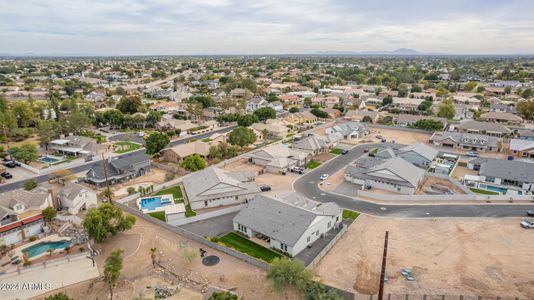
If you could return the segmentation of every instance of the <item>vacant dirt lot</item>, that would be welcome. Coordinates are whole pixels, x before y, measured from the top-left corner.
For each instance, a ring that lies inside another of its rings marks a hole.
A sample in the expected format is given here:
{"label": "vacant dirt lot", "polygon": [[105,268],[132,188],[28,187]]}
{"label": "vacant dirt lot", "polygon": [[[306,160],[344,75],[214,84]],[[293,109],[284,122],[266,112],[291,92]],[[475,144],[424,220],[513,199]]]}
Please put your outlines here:
{"label": "vacant dirt lot", "polygon": [[427,191],[430,189],[441,189],[439,190],[447,189],[454,194],[467,194],[456,185],[444,179],[429,176],[425,176],[422,181],[419,188],[417,189],[416,194],[432,194]]}
{"label": "vacant dirt lot", "polygon": [[[181,277],[186,276],[185,288],[198,292],[202,291],[205,284],[228,289],[235,288],[235,292],[247,299],[272,299],[273,294],[282,299],[300,299],[293,289],[289,289],[281,294],[276,294],[273,290],[271,283],[266,277],[266,272],[235,258],[205,247],[159,227],[141,219],[137,219],[136,225],[130,230],[111,238],[110,241],[96,247],[102,251],[102,255],[97,256],[96,260],[101,275],[105,258],[115,249],[124,249],[124,255],[123,269],[117,286],[114,291],[114,299],[132,299],[138,296],[153,299],[153,289],[147,289],[147,286],[156,285],[167,287],[176,287],[182,281],[171,275],[162,273],[160,268],[153,269],[150,256],[150,248],[155,247],[157,255],[156,260],[162,265]],[[70,286],[62,290],[75,299],[109,299],[109,290],[101,278]],[[211,267],[204,266],[198,256],[189,261],[185,258],[183,249],[190,249],[197,253],[200,246],[208,251],[208,255],[217,255],[220,259],[220,263]],[[175,299],[196,299],[194,295],[190,297],[184,297],[188,291],[184,291],[184,295]],[[195,285],[190,281],[199,282]],[[52,293],[60,292],[57,290]]]}
{"label": "vacant dirt lot", "polygon": [[[455,295],[516,297],[534,299],[534,271],[532,264],[534,253],[531,249],[534,242],[534,234],[519,227],[520,218],[492,219],[394,219],[379,218],[362,215],[351,226],[345,235],[323,259],[317,267],[316,272],[324,282],[340,288],[366,294],[376,294],[378,290],[379,276],[385,231],[389,229],[390,239],[388,253],[387,276],[389,280],[385,286],[385,293],[400,294]],[[411,268],[417,280],[412,282],[406,281],[399,271],[403,268]]]}
{"label": "vacant dirt lot", "polygon": [[251,172],[258,175],[263,168],[260,166],[252,164],[247,162],[246,159],[242,159],[224,165],[222,168],[228,171],[237,172],[241,172],[246,171]]}
{"label": "vacant dirt lot", "polygon": [[389,142],[394,141],[399,144],[403,144],[407,145],[421,142],[422,143],[428,143],[431,136],[431,133],[427,134],[423,133],[406,131],[401,130],[397,130],[393,128],[389,129],[377,128],[371,128],[371,132],[370,136],[366,137],[366,139],[371,139],[375,142],[380,142],[379,139],[375,138],[376,135],[379,135],[386,139]]}

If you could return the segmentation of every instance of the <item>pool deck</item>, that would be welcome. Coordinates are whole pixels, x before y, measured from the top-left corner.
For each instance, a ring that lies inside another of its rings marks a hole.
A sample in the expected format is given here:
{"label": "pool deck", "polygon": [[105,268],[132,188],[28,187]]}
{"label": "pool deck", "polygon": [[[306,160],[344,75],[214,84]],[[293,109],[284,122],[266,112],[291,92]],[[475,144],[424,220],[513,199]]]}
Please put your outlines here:
{"label": "pool deck", "polygon": [[[22,259],[24,255],[25,254],[21,251],[27,248],[42,242],[55,242],[68,240],[69,241],[72,239],[69,237],[61,237],[57,234],[52,234],[54,235],[47,236],[41,239],[38,239],[32,242],[23,245],[14,249],[14,255],[12,256],[16,256]],[[48,252],[46,252],[39,255],[33,257],[32,256],[30,260],[38,258],[48,254]],[[63,251],[63,249],[57,249],[53,251]]]}

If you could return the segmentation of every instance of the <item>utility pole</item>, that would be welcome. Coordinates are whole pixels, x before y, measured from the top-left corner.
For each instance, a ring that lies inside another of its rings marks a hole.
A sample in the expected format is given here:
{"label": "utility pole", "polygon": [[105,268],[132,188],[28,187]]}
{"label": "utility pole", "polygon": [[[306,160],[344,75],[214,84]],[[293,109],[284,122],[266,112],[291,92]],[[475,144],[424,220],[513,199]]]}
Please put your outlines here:
{"label": "utility pole", "polygon": [[383,300],[383,294],[384,284],[386,269],[387,256],[388,240],[389,231],[386,231],[385,236],[384,246],[382,264],[381,268],[380,281],[379,289],[378,300]]}
{"label": "utility pole", "polygon": [[107,158],[104,158],[104,153],[102,153],[102,158],[104,166],[104,172],[106,183],[106,193],[109,199],[110,204],[112,204],[113,206],[111,191],[109,186],[107,166]]}

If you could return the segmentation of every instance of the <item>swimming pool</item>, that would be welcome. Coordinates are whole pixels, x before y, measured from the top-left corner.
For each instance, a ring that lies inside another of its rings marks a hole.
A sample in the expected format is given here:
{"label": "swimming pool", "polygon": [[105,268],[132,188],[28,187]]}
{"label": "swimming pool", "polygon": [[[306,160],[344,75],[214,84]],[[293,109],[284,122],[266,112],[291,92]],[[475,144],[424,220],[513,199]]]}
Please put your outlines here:
{"label": "swimming pool", "polygon": [[161,196],[155,196],[153,197],[149,197],[140,199],[139,205],[142,210],[155,210],[160,207],[170,205],[172,204],[172,198],[165,197]]}
{"label": "swimming pool", "polygon": [[46,252],[50,249],[56,250],[59,249],[65,249],[65,248],[70,246],[71,242],[67,240],[61,240],[63,241],[45,242],[41,242],[29,247],[22,250],[22,252],[26,254],[29,258],[37,256]]}
{"label": "swimming pool", "polygon": [[55,163],[61,160],[54,158],[46,156],[44,157],[42,157],[38,159],[41,162],[49,164]]}
{"label": "swimming pool", "polygon": [[506,194],[508,189],[499,187],[491,186],[492,185],[487,185],[486,188],[487,190],[500,193],[502,194]]}

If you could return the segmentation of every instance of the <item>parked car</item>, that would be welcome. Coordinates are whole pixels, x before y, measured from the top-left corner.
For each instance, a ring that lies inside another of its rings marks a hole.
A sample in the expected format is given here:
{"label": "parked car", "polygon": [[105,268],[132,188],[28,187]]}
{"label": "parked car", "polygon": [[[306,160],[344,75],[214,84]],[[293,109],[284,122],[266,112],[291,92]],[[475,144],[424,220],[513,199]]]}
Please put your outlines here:
{"label": "parked car", "polygon": [[301,167],[292,167],[290,170],[290,172],[295,173],[302,174],[304,173],[304,169]]}
{"label": "parked car", "polygon": [[523,220],[520,224],[523,228],[528,229],[534,229],[534,221],[530,220]]}
{"label": "parked car", "polygon": [[512,161],[510,160],[514,160],[514,157],[510,155],[510,156],[507,157],[507,160]]}
{"label": "parked car", "polygon": [[479,156],[478,152],[474,151],[468,151],[470,152],[466,153],[466,156],[471,157],[479,157]]}
{"label": "parked car", "polygon": [[270,191],[271,189],[272,188],[268,185],[260,185],[260,190],[263,192]]}
{"label": "parked car", "polygon": [[369,149],[364,149],[364,153],[368,153],[369,151]]}
{"label": "parked car", "polygon": [[4,163],[5,166],[9,168],[15,168],[17,165],[15,161],[7,161],[9,162]]}
{"label": "parked car", "polygon": [[320,180],[324,180],[323,181],[327,179],[329,176],[329,174],[324,174],[320,176]]}
{"label": "parked car", "polygon": [[341,154],[344,155],[348,153],[350,151],[346,150],[342,150]]}
{"label": "parked car", "polygon": [[0,176],[1,176],[6,179],[10,179],[13,178],[13,175],[8,172],[4,172],[0,174]]}
{"label": "parked car", "polygon": [[529,210],[528,212],[527,210],[527,215],[531,217],[534,217],[534,210]]}

